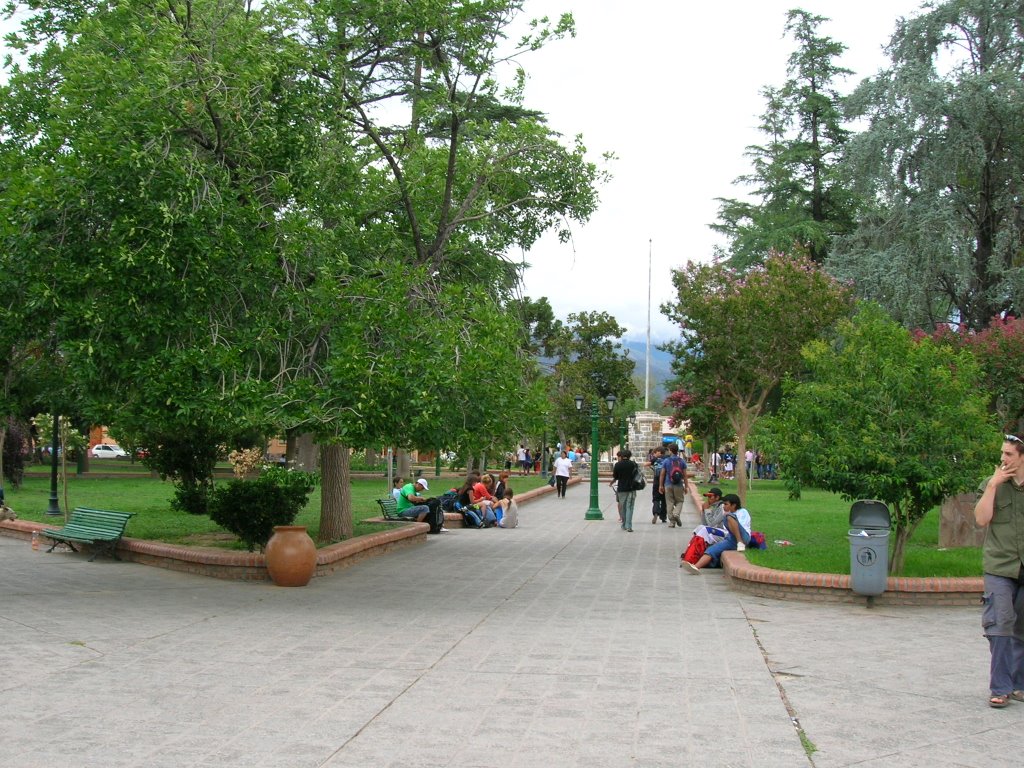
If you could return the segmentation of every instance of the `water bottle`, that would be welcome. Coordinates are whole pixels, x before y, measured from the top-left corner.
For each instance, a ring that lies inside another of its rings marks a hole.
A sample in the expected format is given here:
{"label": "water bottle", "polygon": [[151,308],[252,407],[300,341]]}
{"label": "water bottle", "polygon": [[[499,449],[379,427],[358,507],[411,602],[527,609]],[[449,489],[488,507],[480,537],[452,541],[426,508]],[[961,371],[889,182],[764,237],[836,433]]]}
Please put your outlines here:
{"label": "water bottle", "polygon": [[39,550],[39,532],[34,530],[32,533],[31,546],[33,550]]}

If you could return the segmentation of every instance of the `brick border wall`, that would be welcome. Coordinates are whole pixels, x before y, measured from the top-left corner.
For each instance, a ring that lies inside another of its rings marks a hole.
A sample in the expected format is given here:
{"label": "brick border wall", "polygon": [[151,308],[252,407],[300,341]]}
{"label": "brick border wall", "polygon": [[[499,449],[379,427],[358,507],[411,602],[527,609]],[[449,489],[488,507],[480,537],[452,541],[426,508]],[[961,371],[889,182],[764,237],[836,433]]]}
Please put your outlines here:
{"label": "brick border wall", "polygon": [[869,599],[850,590],[850,575],[784,571],[778,571],[749,563],[743,552],[724,552],[722,559],[723,570],[731,588],[755,596],[813,602],[848,603],[861,603],[868,601],[874,605],[978,605],[983,591],[983,579],[979,577],[941,577],[923,578],[889,577],[884,594]]}
{"label": "brick border wall", "polygon": [[[213,548],[189,547],[139,539],[123,538],[117,545],[118,555],[124,560],[204,576],[227,579],[254,581],[269,581],[264,555],[260,553],[243,552]],[[316,575],[323,576],[361,561],[365,558],[404,547],[425,542],[429,526],[424,523],[410,523],[395,528],[366,535],[318,549]],[[60,526],[30,521],[16,520],[0,522],[0,534],[29,541],[34,530],[52,529]],[[49,547],[51,541],[44,539],[39,545]],[[90,547],[77,545],[82,549],[90,552]]]}
{"label": "brick border wall", "polygon": [[[189,547],[126,537],[119,542],[117,548],[118,556],[127,561],[215,578],[251,581],[270,581],[263,554],[204,547]],[[366,558],[425,542],[429,527],[426,523],[409,522],[389,529],[365,535],[318,549],[316,576],[324,576],[360,562]],[[58,528],[62,526],[33,521],[15,520],[0,522],[0,535],[30,541],[33,531]],[[554,491],[554,487],[544,486],[516,496],[517,503],[525,503]],[[39,544],[48,548],[52,542],[44,538]],[[89,545],[75,545],[87,552],[91,550]],[[577,477],[569,483],[582,482]],[[461,516],[456,523],[461,528]]]}

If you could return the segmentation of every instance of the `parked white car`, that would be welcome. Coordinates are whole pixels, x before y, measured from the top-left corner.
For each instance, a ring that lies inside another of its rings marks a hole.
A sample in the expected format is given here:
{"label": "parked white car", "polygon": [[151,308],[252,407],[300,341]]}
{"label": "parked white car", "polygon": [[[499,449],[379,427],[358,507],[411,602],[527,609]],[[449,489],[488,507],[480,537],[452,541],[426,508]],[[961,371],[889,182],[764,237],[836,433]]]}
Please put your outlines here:
{"label": "parked white car", "polygon": [[101,443],[94,446],[91,450],[91,456],[94,458],[120,458],[128,456],[127,452],[116,444],[103,444]]}

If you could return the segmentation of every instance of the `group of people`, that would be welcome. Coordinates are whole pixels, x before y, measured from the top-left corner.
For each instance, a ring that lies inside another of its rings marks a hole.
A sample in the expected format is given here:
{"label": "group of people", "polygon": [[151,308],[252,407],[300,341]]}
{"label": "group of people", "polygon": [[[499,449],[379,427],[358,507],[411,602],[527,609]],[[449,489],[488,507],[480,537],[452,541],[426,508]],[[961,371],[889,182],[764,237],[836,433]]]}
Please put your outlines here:
{"label": "group of people", "polygon": [[[451,489],[464,513],[464,518],[475,522],[477,527],[492,527],[513,528],[518,526],[518,508],[514,499],[514,491],[508,484],[510,472],[500,472],[497,481],[493,475],[470,472],[461,488]],[[406,482],[399,478],[395,478],[392,492],[397,504],[398,517],[429,523],[431,533],[439,533],[448,531],[444,526],[444,510],[441,498],[424,496],[422,492],[429,491],[429,482],[421,477],[412,482]]]}
{"label": "group of people", "polygon": [[752,531],[750,514],[736,494],[723,495],[721,489],[714,487],[702,494],[690,475],[685,458],[680,455],[678,444],[671,443],[666,446],[654,448],[649,457],[649,464],[653,471],[654,481],[652,495],[652,524],[668,522],[669,528],[682,527],[683,508],[690,506],[692,512],[699,512],[702,524],[693,530],[690,542],[680,558],[680,566],[695,574],[707,567],[719,567],[722,552],[744,548],[750,541]]}

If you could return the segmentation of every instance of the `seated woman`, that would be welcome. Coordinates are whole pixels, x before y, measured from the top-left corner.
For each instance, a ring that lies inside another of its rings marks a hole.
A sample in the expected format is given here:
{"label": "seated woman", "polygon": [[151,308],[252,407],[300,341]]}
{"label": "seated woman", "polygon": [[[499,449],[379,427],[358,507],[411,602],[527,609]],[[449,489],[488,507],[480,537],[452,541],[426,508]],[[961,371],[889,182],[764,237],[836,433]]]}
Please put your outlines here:
{"label": "seated woman", "polygon": [[503,471],[499,473],[497,483],[493,491],[494,497],[499,501],[504,498],[504,492],[511,473],[507,471]]}
{"label": "seated woman", "polygon": [[497,519],[497,526],[504,528],[514,528],[518,526],[518,508],[514,499],[514,490],[510,487],[506,487],[502,498],[497,503],[494,508]]}
{"label": "seated woman", "polygon": [[479,481],[472,486],[469,493],[471,504],[477,507],[480,511],[485,523],[495,523],[497,518],[493,508],[497,500],[494,495],[493,492],[495,482],[493,476],[489,474],[484,474]]}
{"label": "seated woman", "polygon": [[695,564],[684,559],[680,565],[693,574],[699,574],[701,569],[707,567],[719,567],[721,555],[725,551],[736,550],[739,541],[745,545],[749,543],[751,531],[751,518],[749,512],[741,506],[741,502],[738,496],[734,494],[727,494],[722,500],[725,514],[724,525],[727,533],[724,539],[715,543],[708,547]]}

